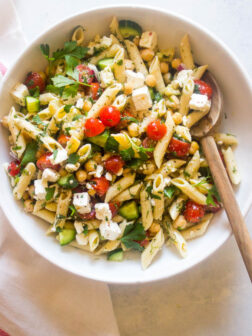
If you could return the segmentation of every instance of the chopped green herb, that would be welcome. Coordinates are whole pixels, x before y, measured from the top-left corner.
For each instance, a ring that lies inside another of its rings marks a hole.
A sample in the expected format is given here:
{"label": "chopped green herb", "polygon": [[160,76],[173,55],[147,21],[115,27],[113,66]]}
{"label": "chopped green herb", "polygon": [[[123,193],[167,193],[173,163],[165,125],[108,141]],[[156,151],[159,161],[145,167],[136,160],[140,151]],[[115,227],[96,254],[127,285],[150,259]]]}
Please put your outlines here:
{"label": "chopped green herb", "polygon": [[50,201],[53,197],[55,192],[55,187],[51,187],[53,188],[45,188],[46,190],[46,195],[45,197],[46,201]]}
{"label": "chopped green herb", "polygon": [[64,107],[64,111],[67,113],[69,113],[71,108],[73,105],[65,105]]}
{"label": "chopped green herb", "polygon": [[35,115],[32,120],[35,124],[40,125],[40,124],[43,125],[43,121],[41,120],[39,115]]}
{"label": "chopped green herb", "polygon": [[74,164],[76,164],[79,160],[80,156],[76,153],[71,153],[73,154],[70,154],[68,158],[67,163]]}
{"label": "chopped green herb", "polygon": [[109,136],[105,144],[105,151],[112,152],[118,152],[119,148],[119,144],[114,137],[110,136]]}
{"label": "chopped green herb", "polygon": [[142,225],[142,223],[138,222],[135,224],[131,224],[126,226],[123,237],[122,236],[121,241],[127,248],[131,248],[140,251],[140,252],[144,250],[144,247],[141,246],[138,241],[142,241],[146,236],[146,234]]}
{"label": "chopped green herb", "polygon": [[80,114],[78,114],[73,117],[72,121],[75,121],[80,119],[84,116]]}
{"label": "chopped green herb", "polygon": [[138,123],[140,122],[136,119],[136,118],[128,116],[124,116],[123,118],[122,116],[120,120],[122,121],[126,120],[127,121]]}
{"label": "chopped green herb", "polygon": [[58,149],[55,149],[53,152],[53,160],[55,160],[57,156],[58,152]]}
{"label": "chopped green herb", "polygon": [[172,185],[173,186],[168,186],[164,188],[164,196],[169,198],[170,199],[172,198],[176,190],[176,187]]}
{"label": "chopped green herb", "polygon": [[88,233],[88,225],[84,225],[83,232],[86,236]]}
{"label": "chopped green herb", "polygon": [[69,208],[71,210],[70,217],[73,217],[75,214],[77,210],[76,209],[74,205],[70,205]]}
{"label": "chopped green herb", "polygon": [[131,146],[130,148],[120,151],[120,154],[123,160],[125,161],[129,161],[133,159],[134,157],[134,151]]}
{"label": "chopped green herb", "polygon": [[215,185],[213,185],[213,186],[208,192],[207,198],[206,201],[207,205],[211,205],[215,206],[217,205],[214,199],[214,198],[219,202],[221,201],[217,189]]}

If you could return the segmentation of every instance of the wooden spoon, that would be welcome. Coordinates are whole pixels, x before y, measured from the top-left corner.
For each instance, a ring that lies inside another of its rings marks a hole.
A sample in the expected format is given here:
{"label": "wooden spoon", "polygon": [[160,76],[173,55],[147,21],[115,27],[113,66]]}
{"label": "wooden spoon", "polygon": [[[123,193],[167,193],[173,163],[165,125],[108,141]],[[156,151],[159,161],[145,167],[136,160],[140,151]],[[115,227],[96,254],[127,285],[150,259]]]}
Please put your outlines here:
{"label": "wooden spoon", "polygon": [[210,112],[195,126],[191,130],[191,134],[195,137],[200,139],[204,153],[209,164],[210,169],[221,199],[230,223],[244,262],[251,281],[252,281],[252,242],[243,217],[240,210],[238,203],[237,203],[233,189],[225,168],[223,164],[215,142],[213,138],[210,134],[210,132],[219,121],[222,105],[222,94],[216,81],[209,71],[204,76],[204,80],[212,87],[213,92]]}

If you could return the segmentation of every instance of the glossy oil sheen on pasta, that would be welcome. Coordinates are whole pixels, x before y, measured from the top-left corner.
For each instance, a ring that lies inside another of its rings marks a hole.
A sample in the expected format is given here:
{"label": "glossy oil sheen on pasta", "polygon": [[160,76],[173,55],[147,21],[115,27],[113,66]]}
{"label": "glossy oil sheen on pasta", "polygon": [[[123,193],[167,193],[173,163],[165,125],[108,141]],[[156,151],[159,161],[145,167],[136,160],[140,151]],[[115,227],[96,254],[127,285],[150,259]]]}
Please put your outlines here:
{"label": "glossy oil sheen on pasta", "polygon": [[[106,253],[108,260],[121,261],[129,249],[139,250],[143,269],[147,268],[164,245],[174,245],[182,257],[187,256],[187,241],[204,234],[214,213],[222,207],[205,158],[198,142],[190,135],[190,128],[208,113],[211,107],[211,89],[202,79],[208,65],[195,66],[188,35],[183,36],[177,54],[173,45],[164,50],[158,49],[158,37],[155,31],[145,31],[135,22],[124,20],[119,21],[113,17],[108,36],[95,36],[92,41],[85,42],[85,27],[79,26],[73,30],[72,40],[66,42],[62,49],[52,52],[46,43],[40,49],[48,61],[48,66],[39,73],[33,72],[28,74],[24,83],[17,83],[11,92],[15,103],[2,123],[8,129],[11,152],[15,160],[5,165],[6,171],[10,178],[14,198],[23,201],[24,210],[47,221],[49,225],[47,233],[54,235],[61,245],[70,245],[99,255]],[[236,137],[230,134],[218,133],[214,135],[231,181],[235,185],[240,184],[240,176],[232,147],[238,144]]]}

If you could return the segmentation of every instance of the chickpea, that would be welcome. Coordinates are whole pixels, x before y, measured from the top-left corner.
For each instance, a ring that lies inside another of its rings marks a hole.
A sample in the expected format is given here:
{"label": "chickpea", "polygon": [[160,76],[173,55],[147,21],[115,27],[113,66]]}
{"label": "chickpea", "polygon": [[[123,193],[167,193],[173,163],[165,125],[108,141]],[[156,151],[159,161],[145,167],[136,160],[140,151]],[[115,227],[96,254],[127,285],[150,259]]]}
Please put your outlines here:
{"label": "chickpea", "polygon": [[141,56],[144,61],[148,62],[152,60],[154,56],[155,55],[153,50],[149,49],[142,49],[140,52]]}
{"label": "chickpea", "polygon": [[86,99],[84,102],[83,107],[84,112],[88,112],[92,107],[92,105],[91,101]]}
{"label": "chickpea", "polygon": [[132,85],[129,83],[125,83],[124,86],[124,92],[126,95],[130,95],[132,93],[133,89]]}
{"label": "chickpea", "polygon": [[155,234],[159,232],[160,230],[160,224],[153,222],[150,228],[149,229],[149,230],[151,234]]}
{"label": "chickpea", "polygon": [[134,70],[135,66],[132,60],[126,59],[124,61],[125,65],[125,69],[128,70]]}
{"label": "chickpea", "polygon": [[168,63],[165,62],[161,62],[160,65],[160,69],[162,74],[164,74],[168,73],[169,69],[169,67]]}
{"label": "chickpea", "polygon": [[97,164],[94,160],[90,159],[92,160],[88,160],[85,164],[85,170],[88,172],[92,172],[96,170]]}
{"label": "chickpea", "polygon": [[100,152],[98,152],[93,155],[93,159],[96,163],[100,164],[102,161],[102,157]]}
{"label": "chickpea", "polygon": [[76,177],[79,183],[83,183],[87,178],[87,174],[85,170],[78,170],[76,173]]}
{"label": "chickpea", "polygon": [[34,208],[34,207],[33,203],[31,199],[27,199],[26,201],[25,199],[24,206],[24,210],[27,212],[33,212]]}
{"label": "chickpea", "polygon": [[137,137],[139,134],[139,127],[137,123],[131,123],[128,127],[128,131],[130,136],[133,137]]}
{"label": "chickpea", "polygon": [[180,124],[182,121],[182,117],[181,113],[177,112],[175,112],[172,116],[173,120],[176,125]]}
{"label": "chickpea", "polygon": [[199,148],[199,146],[197,142],[196,141],[192,141],[189,151],[189,153],[193,155]]}
{"label": "chickpea", "polygon": [[147,161],[144,165],[143,174],[147,175],[151,175],[155,170],[155,164],[151,161]]}
{"label": "chickpea", "polygon": [[171,81],[171,73],[167,72],[169,73],[164,74],[163,79],[164,77],[165,84],[168,85]]}
{"label": "chickpea", "polygon": [[155,76],[150,74],[151,75],[147,75],[145,80],[146,84],[150,87],[155,87],[157,82]]}
{"label": "chickpea", "polygon": [[30,196],[28,192],[29,191],[25,191],[22,197],[24,200],[28,200],[30,197],[28,196]]}
{"label": "chickpea", "polygon": [[174,69],[177,69],[178,67],[182,62],[180,58],[176,58],[172,60],[171,64]]}

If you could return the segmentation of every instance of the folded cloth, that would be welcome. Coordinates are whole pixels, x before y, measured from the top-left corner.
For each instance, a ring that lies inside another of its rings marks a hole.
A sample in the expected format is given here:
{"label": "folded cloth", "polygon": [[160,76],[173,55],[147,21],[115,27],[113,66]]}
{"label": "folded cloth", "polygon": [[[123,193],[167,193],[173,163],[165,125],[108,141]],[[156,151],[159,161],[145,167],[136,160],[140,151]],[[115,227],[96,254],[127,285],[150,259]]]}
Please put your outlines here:
{"label": "folded cloth", "polygon": [[[21,239],[11,227],[0,208],[0,336],[10,334],[10,336],[43,336],[47,335],[58,336],[117,336],[119,333],[114,314],[108,286],[105,284],[81,278],[56,267],[41,257],[27,245]],[[3,64],[10,65],[25,46],[25,41],[15,9],[11,0],[0,0],[0,12],[5,14],[1,16],[0,27],[0,71],[3,76],[6,70]]]}

